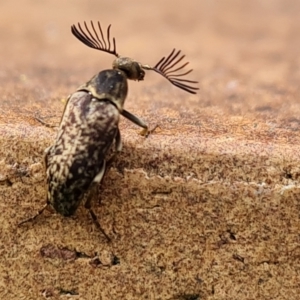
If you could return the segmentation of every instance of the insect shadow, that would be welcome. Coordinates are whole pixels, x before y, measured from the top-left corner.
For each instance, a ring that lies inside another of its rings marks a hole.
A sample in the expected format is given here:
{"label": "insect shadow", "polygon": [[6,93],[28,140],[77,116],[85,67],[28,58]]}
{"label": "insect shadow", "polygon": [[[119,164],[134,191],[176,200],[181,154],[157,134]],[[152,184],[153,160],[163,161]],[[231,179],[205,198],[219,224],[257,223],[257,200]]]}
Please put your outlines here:
{"label": "insect shadow", "polygon": [[[84,30],[80,24],[71,26],[71,30],[74,36],[87,46],[116,56],[111,69],[101,71],[80,87],[72,94],[68,98],[60,123],[56,139],[53,145],[45,150],[45,161],[48,190],[46,204],[33,216],[19,223],[20,225],[33,220],[50,206],[57,212],[64,216],[70,216],[74,214],[85,195],[86,197],[85,207],[89,210],[92,219],[108,240],[111,240],[101,227],[99,222],[91,206],[91,200],[98,191],[98,187],[115,158],[122,148],[121,135],[118,127],[120,114],[144,129],[139,133],[146,137],[156,128],[150,130],[145,122],[123,108],[128,90],[127,79],[142,81],[145,75],[145,70],[151,70],[157,72],[174,85],[187,92],[195,94],[198,87],[193,86],[198,82],[182,78],[193,70],[181,71],[188,63],[179,64],[185,56],[180,55],[181,51],[173,50],[167,57],[163,57],[154,67],[140,63],[128,57],[121,56],[117,53],[115,37],[111,42],[109,24],[105,38],[99,21],[97,30],[92,21],[90,29],[84,21]],[[115,149],[110,157],[107,156],[114,144]]]}

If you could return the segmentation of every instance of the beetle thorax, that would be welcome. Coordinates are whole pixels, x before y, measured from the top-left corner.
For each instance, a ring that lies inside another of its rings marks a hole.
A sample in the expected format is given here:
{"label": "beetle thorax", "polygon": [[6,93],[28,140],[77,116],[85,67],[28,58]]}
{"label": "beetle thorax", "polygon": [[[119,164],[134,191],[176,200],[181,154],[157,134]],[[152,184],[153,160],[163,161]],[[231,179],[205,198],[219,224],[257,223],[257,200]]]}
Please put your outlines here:
{"label": "beetle thorax", "polygon": [[140,63],[128,57],[117,57],[113,62],[113,69],[118,69],[122,71],[126,74],[127,78],[132,80],[136,80],[140,81],[144,79],[145,73]]}
{"label": "beetle thorax", "polygon": [[121,112],[123,108],[124,102],[126,98],[128,89],[127,80],[127,75],[122,70],[118,69],[107,69],[109,70],[104,70],[95,75],[92,79],[78,88],[77,91],[86,91],[91,93],[93,97],[99,100],[108,100],[115,104],[119,111]]}

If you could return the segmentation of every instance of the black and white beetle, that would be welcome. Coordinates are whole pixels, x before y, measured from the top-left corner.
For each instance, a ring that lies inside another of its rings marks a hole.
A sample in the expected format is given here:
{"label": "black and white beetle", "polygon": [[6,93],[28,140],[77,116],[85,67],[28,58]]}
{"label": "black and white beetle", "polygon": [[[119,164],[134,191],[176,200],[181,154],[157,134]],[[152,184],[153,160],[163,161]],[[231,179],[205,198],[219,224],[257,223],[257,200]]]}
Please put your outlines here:
{"label": "black and white beetle", "polygon": [[[152,70],[158,72],[176,86],[190,93],[195,94],[198,88],[190,85],[198,82],[179,78],[191,72],[192,70],[179,74],[178,71],[184,68],[188,63],[183,64],[179,68],[177,64],[185,57],[180,55],[180,51],[173,50],[167,58],[163,57],[154,67],[142,64],[128,57],[122,57],[117,54],[115,37],[111,45],[110,34],[110,25],[107,30],[107,38],[104,37],[99,21],[98,23],[99,33],[91,21],[91,31],[84,21],[86,32],[78,23],[78,29],[74,24],[71,28],[72,34],[89,47],[112,54],[117,57],[113,63],[113,68],[102,71],[96,75],[89,81],[78,88],[76,92],[69,96],[60,124],[57,136],[54,144],[45,150],[45,157],[48,191],[46,204],[35,216],[20,223],[21,224],[34,219],[48,206],[53,207],[56,211],[64,216],[70,216],[74,214],[86,192],[89,191],[85,206],[89,211],[93,219],[99,228],[105,235],[109,239],[101,228],[96,216],[91,208],[90,203],[93,195],[116,154],[121,151],[122,146],[120,133],[118,127],[120,114],[144,129],[141,134],[146,136],[151,132],[143,121],[123,108],[128,88],[127,79],[136,80],[144,80],[145,70]],[[115,150],[111,157],[107,158],[108,153],[114,142]]]}

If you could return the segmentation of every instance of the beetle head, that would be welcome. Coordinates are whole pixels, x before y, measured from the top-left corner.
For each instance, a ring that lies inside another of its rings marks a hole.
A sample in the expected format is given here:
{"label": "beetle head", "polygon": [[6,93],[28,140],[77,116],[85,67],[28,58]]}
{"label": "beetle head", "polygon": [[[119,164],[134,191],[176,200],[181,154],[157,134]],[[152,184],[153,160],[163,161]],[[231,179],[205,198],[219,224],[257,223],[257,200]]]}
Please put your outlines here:
{"label": "beetle head", "polygon": [[91,20],[91,29],[87,25],[85,21],[84,23],[85,29],[83,29],[79,23],[77,28],[74,24],[71,28],[73,35],[87,46],[117,56],[113,63],[113,69],[117,69],[123,71],[127,79],[136,80],[143,80],[145,75],[145,70],[152,70],[158,73],[167,79],[171,83],[181,89],[192,94],[196,94],[196,92],[199,88],[193,85],[199,82],[183,78],[183,77],[193,71],[192,70],[184,71],[184,67],[189,63],[178,64],[184,59],[185,55],[181,55],[181,51],[173,49],[171,53],[167,57],[163,57],[154,67],[147,65],[143,65],[133,59],[126,57],[121,57],[116,50],[116,43],[115,38],[110,39],[110,24],[107,29],[106,39],[103,32],[99,21],[98,24],[98,34],[93,22]]}
{"label": "beetle head", "polygon": [[113,69],[118,69],[122,71],[126,74],[127,78],[132,80],[136,80],[140,81],[144,79],[145,73],[140,63],[128,57],[117,57],[113,62]]}

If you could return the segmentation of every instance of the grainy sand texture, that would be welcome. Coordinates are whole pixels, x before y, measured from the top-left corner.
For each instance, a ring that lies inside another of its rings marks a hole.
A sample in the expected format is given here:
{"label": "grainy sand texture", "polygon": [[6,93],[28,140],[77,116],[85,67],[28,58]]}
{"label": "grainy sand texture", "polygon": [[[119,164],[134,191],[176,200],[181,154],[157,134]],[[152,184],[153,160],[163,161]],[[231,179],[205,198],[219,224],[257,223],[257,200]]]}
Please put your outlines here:
{"label": "grainy sand texture", "polygon": [[[0,299],[80,299],[251,300],[299,299],[300,291],[300,152],[300,89],[300,2],[296,0],[252,1],[216,0],[88,1],[79,0],[51,1],[20,0],[0,2],[0,240]],[[99,197],[92,200],[92,206],[104,230],[112,240],[107,242],[82,204],[74,216],[68,218],[47,210],[33,222],[17,227],[18,223],[36,213],[45,203],[47,190],[43,162],[43,151],[54,142],[57,128],[49,128],[36,121],[37,116],[47,123],[58,125],[68,96],[99,71],[110,68],[114,57],[86,47],[71,34],[70,25],[89,20],[100,21],[103,27],[112,24],[111,34],[116,37],[118,54],[132,57],[145,64],[154,65],[174,48],[182,50],[194,71],[189,75],[189,79],[200,81],[198,95],[191,95],[175,87],[158,74],[148,71],[143,82],[129,82],[129,94],[124,108],[143,119],[151,127],[160,124],[158,129],[146,139],[138,134],[140,128],[122,117],[120,126],[124,147],[99,190]]]}

